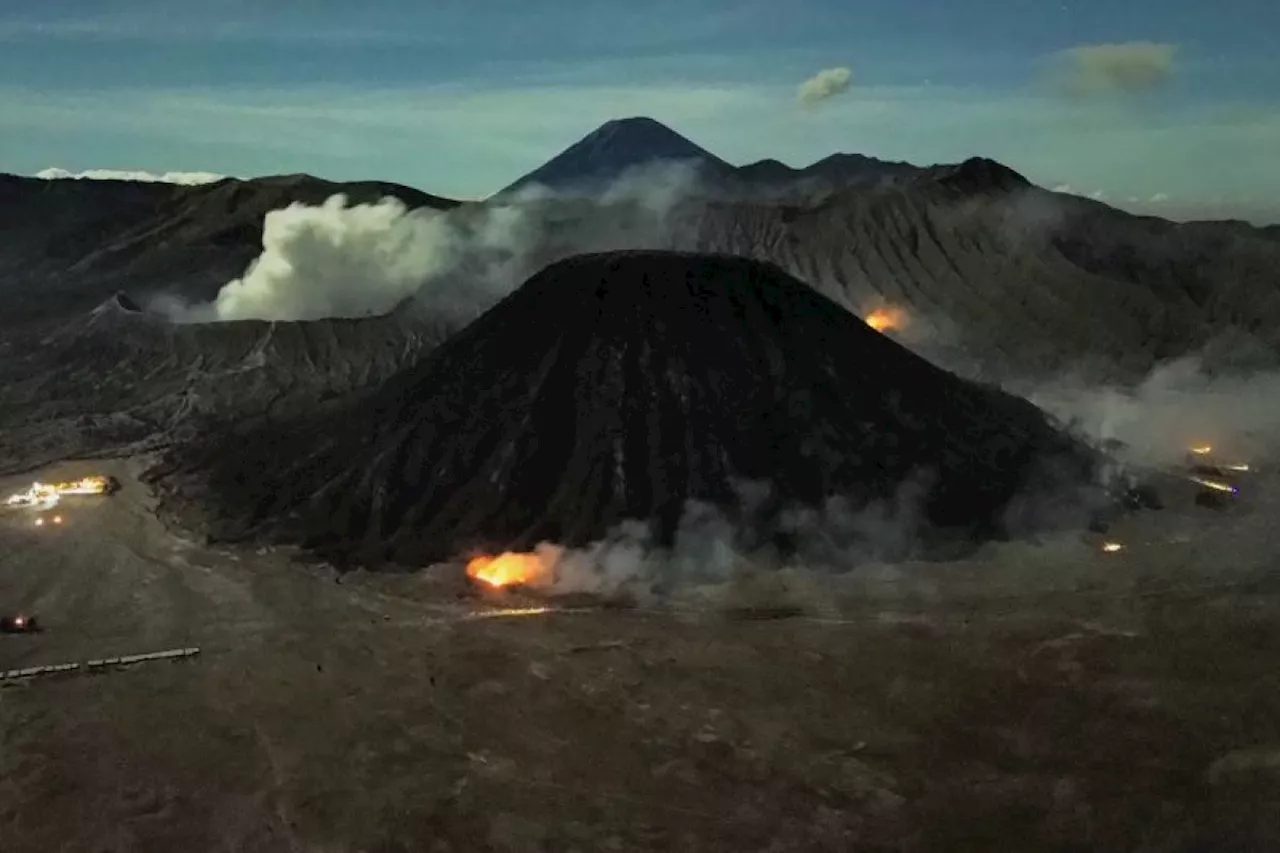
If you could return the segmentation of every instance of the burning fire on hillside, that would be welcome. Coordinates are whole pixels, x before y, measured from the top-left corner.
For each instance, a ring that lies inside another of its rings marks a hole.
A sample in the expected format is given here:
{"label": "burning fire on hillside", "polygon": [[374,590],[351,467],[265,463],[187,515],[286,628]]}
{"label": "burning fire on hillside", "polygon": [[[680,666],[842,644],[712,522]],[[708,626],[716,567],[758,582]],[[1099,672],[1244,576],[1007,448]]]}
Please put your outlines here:
{"label": "burning fire on hillside", "polygon": [[50,484],[38,482],[33,483],[27,490],[9,496],[5,501],[6,507],[32,507],[42,509],[49,509],[57,505],[63,496],[72,495],[107,495],[118,489],[118,484],[113,478],[104,476],[90,476],[76,480]]}
{"label": "burning fire on hillside", "polygon": [[881,307],[872,311],[864,318],[864,322],[871,328],[880,332],[899,330],[906,325],[907,317],[903,310],[891,307]]}
{"label": "burning fire on hillside", "polygon": [[470,560],[466,568],[467,576],[489,587],[496,588],[503,588],[515,586],[536,586],[549,584],[552,580],[552,568],[546,559],[535,553],[525,553],[508,552],[495,556],[479,556]]}

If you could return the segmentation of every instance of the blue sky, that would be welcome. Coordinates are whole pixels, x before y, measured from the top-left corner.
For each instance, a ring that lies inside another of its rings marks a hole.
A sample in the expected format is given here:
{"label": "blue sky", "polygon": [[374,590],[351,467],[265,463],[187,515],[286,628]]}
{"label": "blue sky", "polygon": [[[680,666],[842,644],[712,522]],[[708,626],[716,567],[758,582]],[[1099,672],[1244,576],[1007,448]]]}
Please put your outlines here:
{"label": "blue sky", "polygon": [[[1167,206],[1280,210],[1280,4],[1272,0],[1086,0],[1064,3],[1023,0],[650,0],[645,5],[612,0],[342,0],[6,0],[0,7],[0,171],[32,173],[47,167],[204,171],[241,175],[305,171],[337,179],[378,178],[458,197],[481,197],[527,172],[610,117],[649,114],[733,162],[773,156],[799,166],[839,150],[928,164],[979,154],[1004,161],[1041,183],[1102,192],[1112,201],[1168,196]],[[853,85],[815,107],[799,104],[795,87],[822,68],[850,67]],[[1073,46],[1149,41],[1143,55],[1090,67]]]}

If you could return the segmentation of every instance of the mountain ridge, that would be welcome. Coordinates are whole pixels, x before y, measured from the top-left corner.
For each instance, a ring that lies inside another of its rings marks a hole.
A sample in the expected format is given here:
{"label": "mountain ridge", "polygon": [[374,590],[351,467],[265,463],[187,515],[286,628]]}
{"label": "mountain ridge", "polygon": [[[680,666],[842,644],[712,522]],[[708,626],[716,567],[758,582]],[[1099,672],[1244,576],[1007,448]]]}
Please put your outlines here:
{"label": "mountain ridge", "polygon": [[888,161],[857,153],[832,153],[798,169],[774,157],[736,166],[650,116],[635,116],[607,121],[490,197],[500,199],[534,186],[562,192],[595,192],[630,172],[660,163],[678,163],[689,166],[704,189],[744,193],[792,190],[796,192],[878,186],[912,180],[957,180],[961,175],[968,185],[990,190],[1030,182],[1008,167],[986,158],[974,157],[959,163],[923,167],[901,161]]}

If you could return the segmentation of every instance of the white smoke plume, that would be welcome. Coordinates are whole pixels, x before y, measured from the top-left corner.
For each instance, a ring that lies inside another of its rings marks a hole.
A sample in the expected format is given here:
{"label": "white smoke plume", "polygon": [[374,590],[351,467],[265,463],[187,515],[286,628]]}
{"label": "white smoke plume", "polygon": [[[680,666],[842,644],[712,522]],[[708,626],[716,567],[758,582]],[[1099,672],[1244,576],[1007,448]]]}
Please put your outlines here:
{"label": "white smoke plume", "polygon": [[191,186],[213,183],[227,179],[228,176],[209,172],[180,172],[176,171],[157,173],[141,170],[122,170],[100,169],[72,172],[64,169],[51,167],[36,173],[35,177],[48,180],[72,179],[77,180],[107,180],[155,183],[168,183]]}
{"label": "white smoke plume", "polygon": [[797,88],[797,99],[805,105],[816,105],[844,92],[850,88],[852,77],[851,69],[847,67],[832,67],[820,71],[812,77],[801,83]]}
{"label": "white smoke plume", "polygon": [[696,172],[687,164],[661,163],[628,171],[607,187],[590,194],[533,186],[502,199],[465,205],[446,212],[425,209],[411,210],[393,197],[375,203],[350,205],[347,196],[337,194],[318,207],[299,203],[268,213],[263,224],[263,251],[241,277],[226,284],[211,304],[178,306],[171,300],[153,302],[151,307],[185,323],[253,319],[287,321],[386,314],[410,296],[439,313],[470,316],[505,295],[546,264],[574,253],[626,248],[665,248],[671,210],[695,188]]}
{"label": "white smoke plume", "polygon": [[528,239],[522,218],[510,208],[489,209],[484,217],[452,216],[432,210],[410,210],[396,198],[385,198],[374,204],[349,205],[347,196],[338,194],[317,207],[298,203],[266,214],[263,230],[263,251],[240,278],[225,284],[212,305],[213,319],[310,320],[331,317],[356,317],[388,312],[427,281],[458,269],[466,244],[485,250],[520,244]]}

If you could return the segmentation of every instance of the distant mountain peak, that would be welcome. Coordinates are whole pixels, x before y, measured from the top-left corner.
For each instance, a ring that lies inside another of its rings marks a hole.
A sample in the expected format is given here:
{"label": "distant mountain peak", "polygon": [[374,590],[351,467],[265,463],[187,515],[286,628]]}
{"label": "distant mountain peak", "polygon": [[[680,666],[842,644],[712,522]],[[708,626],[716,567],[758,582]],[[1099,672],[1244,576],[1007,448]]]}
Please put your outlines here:
{"label": "distant mountain peak", "polygon": [[1028,179],[1016,171],[994,160],[983,157],[971,157],[960,163],[933,167],[925,172],[926,176],[947,187],[967,192],[1005,192],[1033,186]]}
{"label": "distant mountain peak", "polygon": [[731,165],[675,131],[650,117],[634,116],[607,121],[543,165],[500,192],[505,193],[531,185],[542,185],[554,189],[588,189],[615,180],[630,169],[660,162],[691,162],[712,175],[728,174],[734,170]]}

